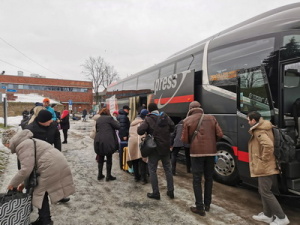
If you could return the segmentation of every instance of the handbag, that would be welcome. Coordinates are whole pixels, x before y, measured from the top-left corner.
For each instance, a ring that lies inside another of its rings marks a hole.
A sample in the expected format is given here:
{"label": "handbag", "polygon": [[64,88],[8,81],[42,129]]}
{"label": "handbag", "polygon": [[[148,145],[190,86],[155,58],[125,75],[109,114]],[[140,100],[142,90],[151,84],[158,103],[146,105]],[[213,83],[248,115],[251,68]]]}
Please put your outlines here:
{"label": "handbag", "polygon": [[34,189],[37,185],[38,187],[38,179],[39,173],[37,171],[36,154],[36,141],[33,139],[32,139],[34,143],[35,160],[35,164],[33,170],[30,175],[28,179],[25,182],[25,187],[27,190]]}
{"label": "handbag", "polygon": [[153,136],[149,134],[147,134],[146,137],[142,138],[142,142],[140,144],[140,149],[142,157],[148,157],[152,152],[156,150],[157,146],[156,142],[155,141]]}
{"label": "handbag", "polygon": [[14,190],[10,190],[6,193],[4,194],[0,194],[0,225],[9,225],[22,224],[26,225],[30,224],[31,202],[31,195],[17,191],[15,188]]}

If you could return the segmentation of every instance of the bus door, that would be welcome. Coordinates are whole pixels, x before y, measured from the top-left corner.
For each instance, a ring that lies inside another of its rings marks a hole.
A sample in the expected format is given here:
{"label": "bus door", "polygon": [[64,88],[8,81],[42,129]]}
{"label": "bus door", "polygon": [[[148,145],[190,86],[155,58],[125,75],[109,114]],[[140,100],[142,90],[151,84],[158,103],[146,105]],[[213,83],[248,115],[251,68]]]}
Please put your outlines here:
{"label": "bus door", "polygon": [[262,115],[264,119],[269,120],[271,119],[271,114],[274,113],[270,110],[274,107],[268,103],[272,102],[267,78],[263,67],[256,67],[240,70],[238,73],[238,79],[237,114],[237,137],[238,135],[237,149],[235,150],[235,154],[238,160],[238,166],[239,174],[243,181],[252,185],[256,185],[256,179],[250,178],[249,161],[248,146],[248,142],[250,138],[249,130],[250,128],[247,118],[247,114],[252,111],[258,111]]}

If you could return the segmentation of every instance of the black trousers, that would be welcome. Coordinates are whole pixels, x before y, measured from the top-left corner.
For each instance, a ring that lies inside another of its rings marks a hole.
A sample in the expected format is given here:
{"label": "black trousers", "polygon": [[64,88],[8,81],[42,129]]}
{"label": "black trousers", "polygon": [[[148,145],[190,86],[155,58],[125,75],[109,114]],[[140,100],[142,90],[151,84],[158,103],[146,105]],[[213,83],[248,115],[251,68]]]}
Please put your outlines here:
{"label": "black trousers", "polygon": [[[192,168],[193,178],[193,186],[195,198],[195,204],[198,209],[203,209],[205,204],[208,207],[211,203],[212,198],[213,176],[215,160],[215,156],[209,156],[205,157],[191,157]],[[203,202],[202,191],[202,177],[203,173],[205,178],[204,185],[204,200]]]}
{"label": "black trousers", "polygon": [[[176,172],[176,168],[177,158],[179,151],[183,148],[181,147],[174,147],[171,153],[171,159],[172,169],[172,173],[175,174]],[[191,165],[190,152],[189,148],[184,148],[185,151],[186,165],[187,172],[190,173]]]}
{"label": "black trousers", "polygon": [[67,141],[68,135],[68,129],[63,129],[64,141]]}
{"label": "black trousers", "polygon": [[49,204],[48,194],[49,193],[45,192],[44,199],[43,198],[42,208],[38,210],[39,217],[41,222],[43,223],[41,224],[49,224],[51,221],[50,207]]}

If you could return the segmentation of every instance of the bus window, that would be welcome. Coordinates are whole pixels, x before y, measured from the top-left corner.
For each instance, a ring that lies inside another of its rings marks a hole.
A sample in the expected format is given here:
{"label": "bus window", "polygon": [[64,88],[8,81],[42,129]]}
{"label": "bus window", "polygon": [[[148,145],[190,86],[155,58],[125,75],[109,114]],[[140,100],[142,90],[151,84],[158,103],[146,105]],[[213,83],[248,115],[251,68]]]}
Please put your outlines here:
{"label": "bus window", "polygon": [[300,57],[300,35],[285,35],[283,39],[283,47],[281,48],[280,55],[280,59],[283,60],[299,57]]}
{"label": "bus window", "polygon": [[228,47],[219,49],[209,52],[208,57],[208,66],[209,78],[210,84],[217,86],[230,91],[235,92],[235,88],[237,75],[240,70],[246,70],[249,68],[259,67],[264,59],[267,58],[274,49],[274,38],[270,38],[266,39],[261,39]]}
{"label": "bus window", "polygon": [[146,89],[150,90],[154,90],[154,83],[155,81],[158,77],[158,70],[156,70],[149,73],[147,73],[138,77],[137,90],[142,90]]}
{"label": "bus window", "polygon": [[262,71],[261,72],[261,67],[256,67],[248,69],[239,71],[238,75],[240,79],[239,86],[240,84],[240,103],[239,108],[242,113],[247,114],[252,111],[256,111],[260,112],[265,119],[271,119],[271,113],[268,100],[268,95]]}
{"label": "bus window", "polygon": [[195,69],[195,71],[199,71],[203,68],[202,67],[203,54],[199,53],[198,53],[194,55],[194,57],[191,56],[182,60],[177,62],[176,67],[176,73],[179,73],[183,71]]}
{"label": "bus window", "polygon": [[172,75],[175,74],[174,67],[175,64],[171,64],[167,66],[161,68],[160,74],[160,78],[170,76],[168,75]]}
{"label": "bus window", "polygon": [[284,106],[284,113],[285,115],[291,113],[292,104],[296,101],[296,99],[300,97],[300,61],[296,63],[288,64],[284,66],[284,76],[283,80],[284,86],[284,102],[283,100]]}

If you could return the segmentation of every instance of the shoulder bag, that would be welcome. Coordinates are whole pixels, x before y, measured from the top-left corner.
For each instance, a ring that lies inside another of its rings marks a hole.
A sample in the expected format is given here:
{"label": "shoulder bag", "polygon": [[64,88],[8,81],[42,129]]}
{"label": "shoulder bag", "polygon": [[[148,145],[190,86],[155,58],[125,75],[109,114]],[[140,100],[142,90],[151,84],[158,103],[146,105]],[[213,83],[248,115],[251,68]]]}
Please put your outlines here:
{"label": "shoulder bag", "polygon": [[34,143],[34,156],[35,162],[33,170],[30,175],[27,181],[26,183],[25,181],[25,187],[27,190],[34,189],[38,184],[38,177],[39,175],[37,171],[36,153],[36,141],[33,139],[32,139]]}
{"label": "shoulder bag", "polygon": [[198,133],[200,127],[203,119],[204,117],[204,112],[199,120],[197,127],[194,132],[192,137],[191,140],[190,145],[192,143]]}
{"label": "shoulder bag", "polygon": [[157,118],[153,132],[153,134],[148,134],[143,138],[141,139],[140,148],[141,153],[142,157],[146,158],[147,157],[154,151],[156,150],[157,146],[156,141],[155,143],[154,135],[156,128],[158,120]]}

